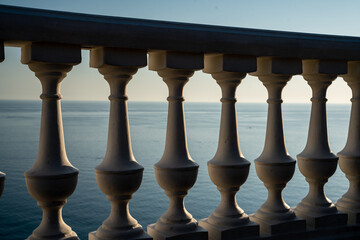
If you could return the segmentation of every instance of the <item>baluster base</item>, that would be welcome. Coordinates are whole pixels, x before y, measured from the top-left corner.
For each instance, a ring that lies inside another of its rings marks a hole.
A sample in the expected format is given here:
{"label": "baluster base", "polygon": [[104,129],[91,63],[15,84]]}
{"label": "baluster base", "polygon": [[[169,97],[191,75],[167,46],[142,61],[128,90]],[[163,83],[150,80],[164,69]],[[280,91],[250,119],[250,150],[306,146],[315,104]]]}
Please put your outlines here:
{"label": "baluster base", "polygon": [[249,216],[251,221],[252,221],[260,225],[260,235],[264,236],[281,234],[288,233],[305,231],[306,229],[306,224],[305,220],[298,217],[281,221],[274,221],[261,219],[255,216],[255,214],[253,214]]}
{"label": "baluster base", "polygon": [[212,240],[219,240],[217,239],[226,240],[238,240],[249,237],[254,237],[259,236],[259,225],[256,223],[250,221],[247,223],[240,226],[232,227],[226,226],[214,225],[208,222],[208,218],[206,218],[199,221],[199,225],[204,228],[208,231],[209,238],[207,239]]}
{"label": "baluster base", "polygon": [[313,214],[309,213],[305,214],[295,209],[294,212],[295,210],[296,215],[306,220],[307,229],[310,230],[315,229],[326,228],[334,226],[342,226],[347,224],[347,221],[348,217],[346,213],[339,212],[339,211],[332,213],[331,213],[324,215],[320,215],[315,213]]}
{"label": "baluster base", "polygon": [[157,229],[156,228],[156,223],[148,225],[147,230],[148,234],[152,236],[154,240],[208,240],[208,234],[207,230],[197,225],[196,228],[189,232],[161,232]]}
{"label": "baluster base", "polygon": [[358,163],[360,159],[360,156],[352,156],[348,154],[340,152],[338,153],[339,159],[339,165],[341,169],[346,175],[349,181],[350,185],[348,191],[335,203],[336,207],[339,211],[348,214],[348,224],[360,224],[360,194],[358,190],[360,183],[360,166]]}
{"label": "baluster base", "polygon": [[[121,235],[116,235],[116,237],[112,238],[102,238],[98,236],[96,236],[96,231],[90,232],[88,236],[88,240],[105,240],[116,239],[141,240],[150,240],[154,239],[147,234],[141,228],[138,233],[138,234],[135,235],[130,233],[130,232],[127,234],[123,232],[122,233]],[[132,232],[134,232],[134,229],[132,229]]]}
{"label": "baluster base", "polygon": [[37,199],[37,204],[43,209],[43,216],[40,224],[27,239],[30,240],[79,240],[76,233],[63,221],[62,214],[62,209],[68,197],[74,192],[77,182],[78,170],[72,167],[65,167],[71,173],[48,176],[38,176],[29,170],[25,174],[26,186],[31,196],[35,199]]}

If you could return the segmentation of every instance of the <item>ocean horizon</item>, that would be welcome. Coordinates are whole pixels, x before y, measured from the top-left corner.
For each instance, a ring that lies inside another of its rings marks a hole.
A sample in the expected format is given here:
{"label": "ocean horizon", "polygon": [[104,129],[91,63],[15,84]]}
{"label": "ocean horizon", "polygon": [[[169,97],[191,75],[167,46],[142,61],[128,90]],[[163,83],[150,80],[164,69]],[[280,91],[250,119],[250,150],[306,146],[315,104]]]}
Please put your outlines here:
{"label": "ocean horizon", "polygon": [[[5,189],[0,199],[0,239],[23,239],[29,236],[41,221],[42,211],[28,193],[25,184],[24,172],[32,166],[37,156],[40,127],[41,107],[41,100],[0,100],[0,171],[6,173]],[[88,233],[97,229],[108,216],[110,212],[110,203],[99,189],[96,182],[94,169],[103,159],[106,149],[109,114],[109,101],[62,101],[62,112],[66,149],[69,161],[80,170],[77,188],[63,209],[63,219],[78,235],[81,239],[87,239]],[[138,102],[128,101],[130,131],[134,155],[137,161],[145,168],[142,184],[130,202],[130,212],[144,228],[158,219],[168,208],[168,198],[156,182],[153,166],[161,157],[164,151],[167,116],[167,102]],[[214,156],[217,148],[220,120],[221,103],[185,102],[184,104],[189,155],[200,165],[197,181],[185,199],[186,209],[198,220],[207,217],[219,205],[220,195],[208,175],[206,162]],[[237,194],[237,200],[240,207],[248,214],[254,213],[267,198],[266,188],[256,175],[254,161],[261,153],[264,145],[267,115],[267,103],[237,103],[237,118],[240,147],[245,158],[251,162],[249,177]],[[307,138],[311,103],[283,103],[284,136],[288,152],[294,159],[304,149]],[[351,105],[350,104],[327,104],[328,134],[330,147],[335,154],[343,149],[346,143]],[[293,208],[307,195],[308,185],[296,166],[295,175],[284,190],[284,201]],[[324,187],[328,198],[335,202],[347,191],[348,181],[339,168]]]}

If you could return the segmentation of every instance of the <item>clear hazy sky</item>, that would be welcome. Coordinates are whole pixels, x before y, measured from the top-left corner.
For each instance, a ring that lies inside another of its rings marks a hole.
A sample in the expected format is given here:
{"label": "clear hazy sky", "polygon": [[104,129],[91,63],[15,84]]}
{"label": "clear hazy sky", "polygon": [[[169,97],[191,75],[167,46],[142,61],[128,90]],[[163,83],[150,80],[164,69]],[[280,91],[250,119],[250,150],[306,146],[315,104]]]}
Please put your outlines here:
{"label": "clear hazy sky", "polygon": [[[104,15],[149,19],[218,25],[251,28],[316,33],[355,36],[360,36],[360,0],[303,0],[299,1],[287,0],[225,0],[221,1],[209,0],[141,0],[106,0],[102,1],[86,0],[64,0],[60,1],[38,0],[0,0],[0,4]],[[5,61],[0,64],[0,99],[38,99],[41,92],[40,83],[26,65],[20,64],[20,48],[5,47]],[[89,51],[82,51],[82,64],[74,67],[62,84],[63,100],[106,100],[109,93],[107,83],[96,70],[89,68]],[[140,69],[128,86],[128,95],[130,100],[139,101],[165,101],[167,94],[166,86],[155,72],[150,71],[146,68]],[[219,101],[220,95],[220,90],[215,81],[208,75],[197,71],[186,86],[184,94],[187,101]],[[267,95],[265,89],[257,78],[247,76],[240,85],[237,92],[237,97],[240,102],[265,102]],[[285,102],[309,102],[311,95],[310,87],[306,83],[301,76],[295,76],[284,89],[283,97]],[[328,93],[329,102],[338,103],[348,102],[351,97],[350,90],[342,79],[338,78],[329,88]]]}

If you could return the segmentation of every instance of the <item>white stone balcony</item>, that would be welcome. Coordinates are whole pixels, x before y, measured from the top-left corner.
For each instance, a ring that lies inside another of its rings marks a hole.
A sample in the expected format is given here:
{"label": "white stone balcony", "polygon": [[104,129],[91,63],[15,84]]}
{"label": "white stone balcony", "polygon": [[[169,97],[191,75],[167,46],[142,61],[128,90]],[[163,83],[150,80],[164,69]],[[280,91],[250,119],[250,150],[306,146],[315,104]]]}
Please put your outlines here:
{"label": "white stone balcony", "polygon": [[[79,239],[75,231],[62,218],[62,209],[67,207],[66,202],[76,189],[78,174],[82,169],[71,164],[66,154],[62,118],[60,85],[74,66],[81,62],[81,50],[88,50],[90,54],[90,67],[98,69],[99,78],[103,78],[109,83],[110,103],[108,137],[105,157],[95,169],[97,184],[111,204],[110,216],[96,229],[88,234],[90,240],[121,239],[212,239],[360,239],[360,38],[235,28],[111,17],[12,7],[0,5],[0,59],[6,61],[3,48],[8,46],[21,48],[21,62],[27,65],[40,81],[42,88],[41,98],[42,102],[41,123],[38,155],[32,167],[25,172],[26,185],[30,195],[36,200],[43,213],[42,221],[27,239]],[[142,183],[144,167],[135,160],[131,145],[127,101],[126,86],[139,69],[147,66],[150,71],[155,71],[168,87],[168,105],[165,147],[163,157],[153,161],[157,182],[169,199],[169,206],[159,219],[153,219],[153,224],[144,227],[130,213],[129,202]],[[197,180],[199,165],[191,157],[188,150],[185,122],[183,90],[187,82],[191,81],[195,71],[203,71],[215,80],[222,92],[218,147],[216,153],[207,164],[209,177],[221,194],[221,200],[206,219],[195,219],[185,208],[184,199]],[[235,90],[248,75],[256,76],[268,92],[268,110],[264,149],[254,161],[254,167],[243,155],[239,147]],[[282,90],[294,75],[301,75],[312,90],[310,122],[306,146],[294,159],[288,154],[285,144],[282,111]],[[337,77],[342,77],[352,90],[350,123],[347,141],[343,150],[337,154],[332,153],[328,141],[326,98],[326,90]],[[268,192],[267,199],[257,211],[245,213],[238,204],[235,196],[248,177],[250,167],[255,168],[257,176],[264,184]],[[281,193],[292,178],[297,167],[309,185],[308,194],[291,209]],[[348,191],[339,199],[327,199],[323,187],[336,171],[338,163],[350,183]],[[0,193],[6,176],[0,172]]]}

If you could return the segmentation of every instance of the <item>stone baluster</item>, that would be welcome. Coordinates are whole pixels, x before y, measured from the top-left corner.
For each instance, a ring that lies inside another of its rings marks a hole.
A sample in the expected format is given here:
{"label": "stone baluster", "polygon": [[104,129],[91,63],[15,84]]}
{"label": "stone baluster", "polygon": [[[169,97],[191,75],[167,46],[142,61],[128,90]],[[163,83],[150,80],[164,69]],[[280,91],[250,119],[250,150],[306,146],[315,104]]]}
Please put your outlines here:
{"label": "stone baluster", "polygon": [[185,127],[185,122],[183,106],[183,88],[196,69],[203,69],[203,54],[178,53],[158,51],[156,52],[150,52],[149,63],[149,69],[157,71],[167,85],[169,90],[168,105],[168,114],[166,140],[164,153],[160,161],[154,165],[156,179],[161,188],[165,189],[165,193],[169,198],[169,208],[160,218],[156,223],[148,226],[148,233],[155,239],[180,239],[184,240],[191,239],[196,239],[200,240],[208,238],[207,231],[199,226],[197,222],[185,208],[184,199],[187,194],[189,189],[193,186],[196,180],[199,166],[191,158],[188,152]]}
{"label": "stone baluster", "polygon": [[146,66],[147,53],[143,50],[125,50],[113,48],[107,48],[99,47],[91,50],[90,57],[90,66],[96,68],[104,77],[109,84],[110,88],[110,111],[107,148],[104,159],[101,164],[95,168],[97,182],[99,187],[105,194],[111,203],[111,211],[110,215],[96,231],[89,233],[89,240],[138,239],[153,239],[145,233],[142,227],[129,213],[129,201],[140,186],[142,179],[144,168],[136,162],[132,152],[128,121],[126,87],[133,75],[137,72],[138,68]]}
{"label": "stone baluster", "polygon": [[309,184],[309,191],[306,197],[298,204],[294,210],[297,215],[305,219],[307,224],[308,229],[317,229],[323,227],[339,226],[345,224],[347,216],[338,212],[335,206],[326,196],[324,192],[324,186],[327,181],[334,173],[337,167],[338,158],[331,152],[328,142],[326,112],[326,92],[328,87],[337,76],[339,74],[346,73],[346,62],[335,62],[315,60],[303,60],[303,76],[312,89],[312,105],[307,143],[304,150],[297,156],[299,169]]}
{"label": "stone baluster", "polygon": [[347,82],[352,91],[352,97],[351,101],[352,103],[348,137],[347,142],[343,150],[338,153],[339,161],[339,165],[341,169],[346,175],[350,184],[348,191],[337,201],[336,206],[338,210],[348,214],[348,224],[360,224],[360,61],[353,62],[348,62],[348,71],[346,75],[343,75],[344,80]]}
{"label": "stone baluster", "polygon": [[236,103],[235,93],[237,87],[245,76],[247,72],[252,72],[256,70],[256,57],[244,57],[231,55],[215,54],[207,54],[205,57],[205,67],[203,71],[211,74],[221,88],[222,94],[221,101],[222,105],[219,140],[217,151],[213,159],[208,162],[208,167],[209,175],[212,181],[217,187],[221,194],[221,200],[220,204],[212,213],[208,218],[199,221],[199,225],[208,230],[209,235],[209,239],[218,239],[227,240],[242,239],[245,237],[259,236],[259,225],[250,221],[248,215],[237,205],[236,198],[236,194],[239,190],[240,186],[245,182],[248,176],[250,163],[243,156],[240,150],[238,139],[238,134],[235,103]]}
{"label": "stone baluster", "polygon": [[78,170],[72,166],[67,157],[64,140],[60,101],[61,97],[60,90],[60,83],[65,78],[67,73],[71,70],[73,65],[78,64],[81,60],[81,54],[80,47],[76,46],[30,43],[22,47],[21,63],[28,65],[39,79],[42,86],[42,93],[40,97],[42,100],[42,106],[41,123],[38,155],[34,165],[25,174],[27,188],[31,196],[36,199],[38,204],[43,210],[43,217],[40,225],[36,228],[28,239],[34,240],[37,239],[78,239],[77,234],[62,220],[62,210],[67,198],[74,192],[77,182]]}
{"label": "stone baluster", "polygon": [[[1,196],[3,191],[5,182],[6,174],[2,172],[0,172],[0,196]],[[4,59],[4,48],[3,41],[0,41],[0,61],[1,63]]]}
{"label": "stone baluster", "polygon": [[254,214],[250,216],[251,220],[260,224],[260,235],[272,235],[305,230],[306,227],[304,219],[299,219],[284,201],[282,196],[282,192],[288,181],[290,181],[294,173],[296,161],[288,155],[285,145],[284,139],[282,113],[281,105],[282,101],[281,96],[282,90],[293,75],[301,73],[301,61],[294,59],[283,59],[267,57],[259,57],[257,63],[257,71],[251,74],[257,76],[262,81],[268,92],[268,112],[266,134],[265,144],[263,152],[255,161],[256,172],[258,176],[268,190],[268,197],[265,203]]}

